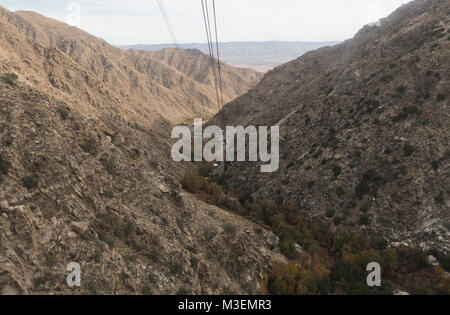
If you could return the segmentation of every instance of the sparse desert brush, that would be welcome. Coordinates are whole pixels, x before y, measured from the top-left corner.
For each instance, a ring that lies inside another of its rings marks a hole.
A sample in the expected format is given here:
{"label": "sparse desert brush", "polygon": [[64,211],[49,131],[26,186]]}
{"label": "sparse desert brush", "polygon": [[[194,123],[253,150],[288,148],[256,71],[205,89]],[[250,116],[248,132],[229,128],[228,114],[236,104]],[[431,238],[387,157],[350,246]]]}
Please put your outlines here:
{"label": "sparse desert brush", "polygon": [[405,157],[409,157],[410,156],[415,152],[415,147],[408,143],[406,143],[403,148],[403,152]]}
{"label": "sparse desert brush", "polygon": [[88,138],[83,142],[78,145],[87,153],[94,154],[95,154],[96,150],[96,143],[95,139],[91,138]]}
{"label": "sparse desert brush", "polygon": [[57,111],[60,116],[63,121],[64,119],[64,121],[68,119],[69,115],[69,109],[66,107],[65,107],[62,106],[57,108]]}
{"label": "sparse desert brush", "polygon": [[18,79],[18,78],[17,74],[13,73],[4,73],[0,78],[1,79],[7,83],[11,85],[15,85],[15,83]]}
{"label": "sparse desert brush", "polygon": [[223,228],[225,233],[231,235],[229,236],[234,236],[236,233],[237,232],[235,226],[233,224],[229,223],[228,223],[223,226]]}
{"label": "sparse desert brush", "polygon": [[444,99],[445,101],[447,97],[445,96],[447,95],[442,94],[438,94],[437,96],[437,100],[440,102],[444,101]]}
{"label": "sparse desert brush", "polygon": [[0,155],[0,176],[3,175],[8,175],[9,167],[10,169],[10,163],[2,156],[4,155]]}
{"label": "sparse desert brush", "polygon": [[38,185],[38,178],[36,174],[31,174],[33,175],[27,176],[22,179],[24,187],[30,190],[36,188]]}
{"label": "sparse desert brush", "polygon": [[359,220],[359,223],[362,225],[367,225],[365,226],[369,225],[370,221],[370,216],[366,214],[365,214],[361,215],[361,216]]}
{"label": "sparse desert brush", "polygon": [[182,178],[181,183],[184,189],[191,193],[197,193],[201,190],[202,186],[204,186],[206,179],[200,176],[197,170],[193,170],[186,173],[184,177]]}

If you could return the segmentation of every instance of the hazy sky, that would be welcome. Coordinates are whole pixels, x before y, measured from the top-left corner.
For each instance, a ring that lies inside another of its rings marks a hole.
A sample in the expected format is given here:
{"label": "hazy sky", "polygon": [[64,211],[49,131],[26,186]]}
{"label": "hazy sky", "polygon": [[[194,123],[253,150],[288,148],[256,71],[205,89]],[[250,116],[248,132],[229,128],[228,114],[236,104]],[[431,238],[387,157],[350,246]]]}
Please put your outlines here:
{"label": "hazy sky", "polygon": [[[343,40],[351,37],[364,25],[384,17],[409,0],[245,0],[216,0],[219,35],[219,41],[263,41],[268,40],[291,41],[316,41]],[[158,6],[156,0],[81,0],[77,1],[59,0],[0,0],[0,5],[12,10],[32,10],[42,14],[80,27],[88,32],[104,39],[113,44],[160,43],[169,43],[171,39]],[[200,0],[163,0],[179,41],[184,43],[197,42],[205,42],[204,26],[202,17]]]}

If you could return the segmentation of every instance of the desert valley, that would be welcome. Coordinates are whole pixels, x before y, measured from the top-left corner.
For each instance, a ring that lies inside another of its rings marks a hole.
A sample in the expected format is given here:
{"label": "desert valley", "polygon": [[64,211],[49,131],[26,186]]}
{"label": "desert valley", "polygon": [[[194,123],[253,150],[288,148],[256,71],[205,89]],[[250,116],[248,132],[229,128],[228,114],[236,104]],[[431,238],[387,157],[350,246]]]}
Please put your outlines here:
{"label": "desert valley", "polygon": [[[166,45],[130,45],[117,47],[82,30],[31,11],[13,11],[0,7],[0,294],[165,294],[196,295],[245,294],[290,295],[313,294],[450,294],[450,152],[448,147],[450,134],[450,1],[441,0],[416,0],[404,5],[375,25],[365,25],[353,38],[342,42],[321,42],[294,44],[229,43],[224,49],[226,57],[212,61],[204,45],[187,45],[179,49]],[[201,118],[207,126],[279,126],[279,169],[270,173],[261,172],[262,161],[210,163],[206,162],[177,162],[171,157],[172,129],[179,124],[190,128],[195,118]],[[383,283],[378,287],[366,286],[366,265],[378,261],[383,269]],[[73,288],[66,285],[66,265],[77,261],[83,270],[82,286]],[[223,109],[218,102],[217,80],[211,62],[220,64]]]}

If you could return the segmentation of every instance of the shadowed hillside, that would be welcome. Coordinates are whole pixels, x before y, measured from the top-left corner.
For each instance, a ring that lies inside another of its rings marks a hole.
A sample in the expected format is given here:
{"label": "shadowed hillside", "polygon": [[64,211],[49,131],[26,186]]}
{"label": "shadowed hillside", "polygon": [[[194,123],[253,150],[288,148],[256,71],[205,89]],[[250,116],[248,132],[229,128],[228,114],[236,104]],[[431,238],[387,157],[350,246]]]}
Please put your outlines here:
{"label": "shadowed hillside", "polygon": [[237,163],[230,166],[225,177],[230,189],[237,188],[254,200],[263,199],[274,200],[293,215],[301,215],[326,222],[332,230],[360,232],[371,239],[388,241],[391,245],[399,242],[425,249],[438,248],[447,253],[450,249],[449,164],[450,152],[448,146],[450,134],[449,100],[450,46],[450,2],[441,0],[414,1],[403,6],[381,22],[381,26],[366,26],[352,39],[333,47],[322,48],[268,72],[257,87],[228,105],[213,120],[210,124],[231,125],[280,125],[281,137],[281,165],[278,173],[262,175],[258,163]]}

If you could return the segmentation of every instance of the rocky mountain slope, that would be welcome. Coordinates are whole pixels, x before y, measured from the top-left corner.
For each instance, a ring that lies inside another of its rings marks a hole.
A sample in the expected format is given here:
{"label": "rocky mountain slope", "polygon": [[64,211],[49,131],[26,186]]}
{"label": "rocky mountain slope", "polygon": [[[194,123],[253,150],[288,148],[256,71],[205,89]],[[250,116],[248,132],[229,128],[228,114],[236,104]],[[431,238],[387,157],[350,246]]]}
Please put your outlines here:
{"label": "rocky mountain slope", "polygon": [[281,169],[275,174],[261,174],[258,163],[234,163],[228,169],[226,175],[228,186],[240,189],[242,193],[251,193],[254,200],[267,199],[275,201],[293,214],[328,222],[332,229],[360,232],[373,239],[401,242],[427,249],[435,247],[445,252],[450,250],[450,188],[449,160],[450,114],[449,110],[450,72],[450,2],[443,0],[417,0],[401,7],[387,18],[381,20],[381,26],[366,26],[352,39],[333,47],[322,48],[268,72],[257,87],[228,105],[213,120],[210,124],[229,125],[280,125],[281,137]]}
{"label": "rocky mountain slope", "polygon": [[[65,293],[96,294],[140,294],[211,293],[220,294],[224,292],[256,293],[263,276],[271,267],[272,262],[284,258],[279,254],[277,237],[248,221],[197,200],[183,191],[177,181],[185,168],[172,163],[170,157],[170,129],[173,121],[214,111],[207,82],[202,83],[159,60],[133,53],[125,53],[103,41],[78,30],[29,12],[12,13],[0,7],[0,285],[0,294],[60,294]],[[71,261],[81,264],[81,287],[70,289],[66,283],[66,267]],[[237,77],[239,70],[229,70]]]}
{"label": "rocky mountain slope", "polygon": [[[177,53],[175,49],[168,48],[163,50],[154,52],[150,51],[130,51],[131,54],[134,53],[156,59],[176,69],[180,72],[195,80],[201,84],[214,88],[214,80],[211,69],[209,56],[208,56],[196,49],[182,50],[181,54]],[[222,62],[221,63],[222,89],[224,96],[224,103],[227,103],[242,95],[247,92],[250,88],[255,86],[261,79],[263,74],[250,69],[232,67]]]}
{"label": "rocky mountain slope", "polygon": [[[208,58],[204,55],[199,57],[195,51],[185,51],[183,60],[179,60],[189,72],[180,70],[172,60],[179,57],[175,50],[165,50],[165,58],[153,58],[152,54],[128,53],[110,45],[104,41],[80,30],[32,12],[20,12],[12,13],[4,9],[0,9],[0,16],[2,20],[0,57],[3,65],[22,73],[26,73],[28,80],[41,89],[54,93],[61,93],[97,107],[108,106],[114,102],[128,103],[127,109],[128,113],[119,112],[120,116],[133,114],[146,120],[161,116],[174,122],[178,122],[195,117],[210,117],[219,111]],[[252,70],[234,68],[224,64],[225,100],[230,101],[256,84],[262,75]],[[203,63],[197,67],[190,62]]]}
{"label": "rocky mountain slope", "polygon": [[[220,43],[221,58],[226,62],[234,66],[249,68],[265,72],[291,60],[295,59],[309,51],[317,49],[326,46],[333,46],[339,42],[294,42],[268,41],[266,42],[232,42]],[[139,44],[141,45],[118,46],[124,50],[132,49],[150,51],[157,51],[169,48],[173,48],[174,44],[148,45]],[[208,54],[208,44],[194,44],[179,44],[180,49],[194,49],[199,50],[205,54]]]}

